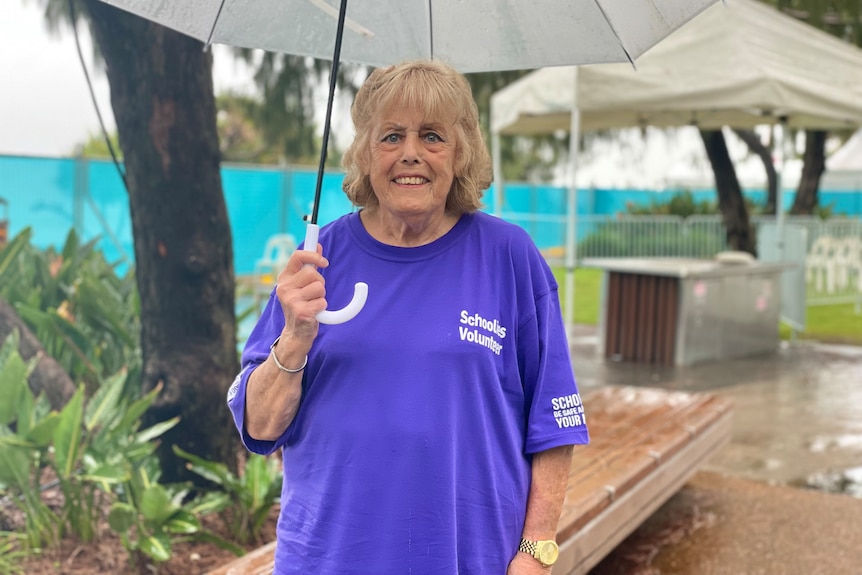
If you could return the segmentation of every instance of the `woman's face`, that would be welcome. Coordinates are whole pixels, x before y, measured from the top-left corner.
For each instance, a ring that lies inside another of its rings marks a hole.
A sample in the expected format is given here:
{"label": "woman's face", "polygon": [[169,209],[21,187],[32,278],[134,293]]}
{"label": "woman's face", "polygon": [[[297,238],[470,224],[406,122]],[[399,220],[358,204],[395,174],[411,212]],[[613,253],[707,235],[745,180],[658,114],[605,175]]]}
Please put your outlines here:
{"label": "woman's face", "polygon": [[370,180],[381,209],[403,219],[412,217],[434,215],[437,211],[442,215],[445,211],[446,200],[453,183],[456,151],[455,126],[425,118],[424,111],[398,108],[382,112],[371,127]]}

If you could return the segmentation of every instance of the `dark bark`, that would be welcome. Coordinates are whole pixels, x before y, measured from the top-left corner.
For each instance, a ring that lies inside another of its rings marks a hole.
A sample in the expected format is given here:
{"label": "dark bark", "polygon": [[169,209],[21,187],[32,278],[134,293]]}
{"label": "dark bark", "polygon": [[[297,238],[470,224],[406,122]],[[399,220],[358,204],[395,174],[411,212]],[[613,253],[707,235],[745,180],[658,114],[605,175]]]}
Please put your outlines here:
{"label": "dark bark", "polygon": [[17,329],[19,336],[19,355],[27,362],[36,355],[40,358],[28,379],[29,387],[36,396],[43,392],[53,409],[60,410],[76,391],[76,386],[64,368],[52,357],[45,351],[40,342],[11,306],[0,297],[0,344],[4,341],[13,330]]}
{"label": "dark bark", "polygon": [[767,199],[764,209],[764,213],[768,215],[775,215],[775,211],[777,199],[777,174],[771,152],[768,147],[763,144],[757,134],[751,130],[734,129],[734,133],[745,142],[751,152],[757,155],[763,163],[767,179]]}
{"label": "dark bark", "polygon": [[823,130],[807,130],[806,135],[806,146],[804,155],[802,171],[794,202],[789,213],[795,215],[812,215],[819,204],[819,185],[821,176],[825,170],[825,145],[827,132]]}
{"label": "dark bark", "polygon": [[137,282],[141,301],[143,390],[162,384],[164,388],[146,418],[147,425],[179,414],[182,422],[163,437],[159,451],[163,469],[163,481],[198,480],[171,451],[172,443],[204,458],[221,461],[234,468],[237,439],[225,401],[225,394],[238,369],[236,345],[235,290],[231,233],[221,182],[211,53],[202,51],[202,43],[97,1],[86,0],[94,37],[105,60],[110,87],[112,106],[124,155],[134,238]]}
{"label": "dark bark", "polygon": [[732,163],[723,134],[720,130],[712,131],[699,130],[714,173],[719,206],[726,229],[728,246],[733,250],[744,251],[756,256],[756,246],[741,188]]}

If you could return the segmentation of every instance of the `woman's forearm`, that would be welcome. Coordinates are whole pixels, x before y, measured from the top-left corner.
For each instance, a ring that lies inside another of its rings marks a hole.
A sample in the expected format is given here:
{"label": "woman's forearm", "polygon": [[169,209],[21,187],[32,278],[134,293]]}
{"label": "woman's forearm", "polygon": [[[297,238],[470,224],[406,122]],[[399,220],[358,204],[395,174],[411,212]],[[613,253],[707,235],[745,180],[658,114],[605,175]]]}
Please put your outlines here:
{"label": "woman's forearm", "polygon": [[555,539],[557,527],[565,496],[573,449],[572,445],[566,445],[533,454],[532,476],[522,537],[533,541],[540,540]]}
{"label": "woman's forearm", "polygon": [[[278,368],[271,355],[250,374],[246,389],[245,427],[249,435],[258,440],[271,441],[279,438],[295,417],[301,400],[303,371],[288,373]],[[304,364],[306,356],[305,345],[283,337],[272,351],[283,365],[293,370]]]}

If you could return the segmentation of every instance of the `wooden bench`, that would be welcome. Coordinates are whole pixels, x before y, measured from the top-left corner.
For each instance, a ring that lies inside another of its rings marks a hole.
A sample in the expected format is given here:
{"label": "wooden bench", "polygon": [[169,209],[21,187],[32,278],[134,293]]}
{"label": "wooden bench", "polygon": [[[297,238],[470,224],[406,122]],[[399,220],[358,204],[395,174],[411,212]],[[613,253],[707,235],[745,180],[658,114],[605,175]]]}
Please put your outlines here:
{"label": "wooden bench", "polygon": [[[591,439],[591,445],[576,448],[570,473],[566,497],[559,524],[557,539],[560,544],[560,557],[554,569],[555,575],[580,575],[586,573],[678,490],[694,473],[699,465],[704,462],[729,439],[731,430],[731,405],[729,400],[710,395],[621,386],[607,386],[584,393],[583,398]],[[275,543],[270,543],[207,574],[210,575],[267,575],[272,572]]]}

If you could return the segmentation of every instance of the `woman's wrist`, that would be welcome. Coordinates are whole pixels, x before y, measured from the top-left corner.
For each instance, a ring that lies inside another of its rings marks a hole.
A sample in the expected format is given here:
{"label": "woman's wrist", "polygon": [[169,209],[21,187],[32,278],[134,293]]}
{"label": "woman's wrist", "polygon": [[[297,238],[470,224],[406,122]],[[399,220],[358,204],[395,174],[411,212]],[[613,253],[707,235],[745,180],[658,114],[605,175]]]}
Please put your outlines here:
{"label": "woman's wrist", "polygon": [[291,374],[301,373],[307,365],[307,354],[288,336],[282,333],[273,342],[270,347],[270,354],[276,366],[280,371]]}

